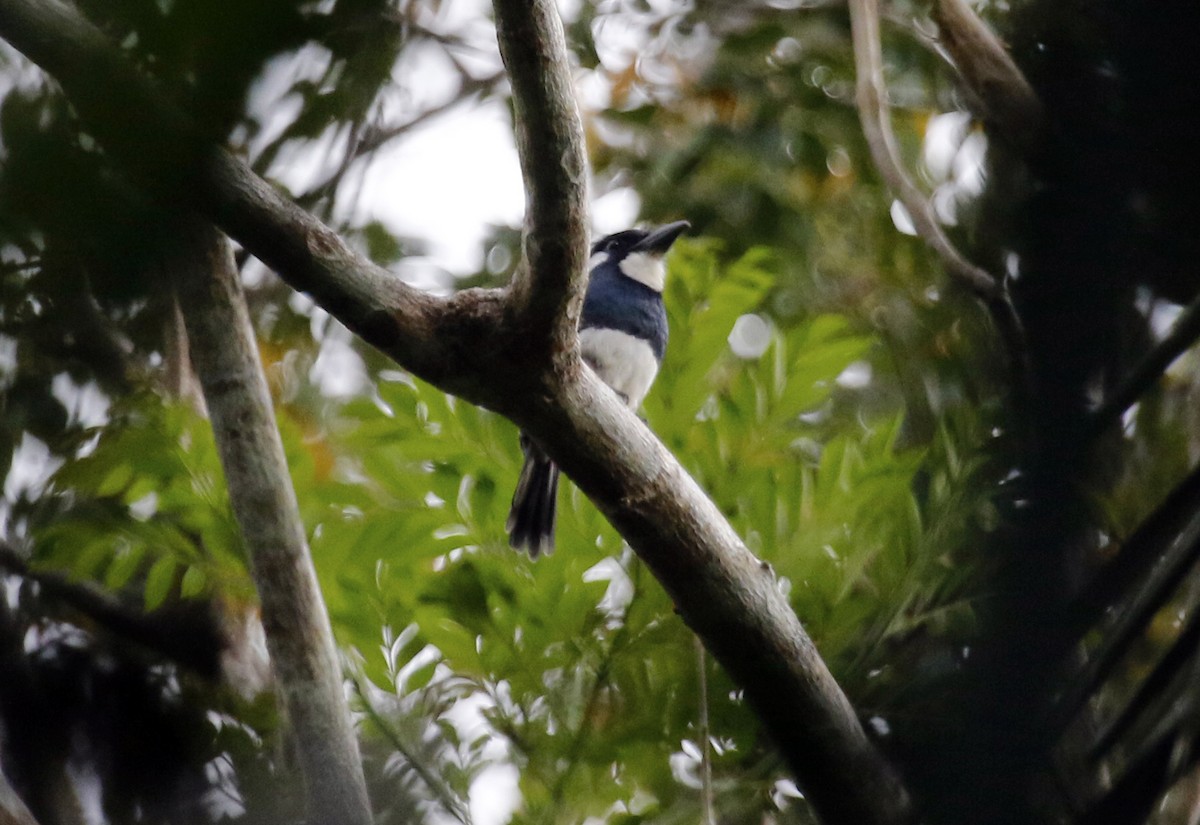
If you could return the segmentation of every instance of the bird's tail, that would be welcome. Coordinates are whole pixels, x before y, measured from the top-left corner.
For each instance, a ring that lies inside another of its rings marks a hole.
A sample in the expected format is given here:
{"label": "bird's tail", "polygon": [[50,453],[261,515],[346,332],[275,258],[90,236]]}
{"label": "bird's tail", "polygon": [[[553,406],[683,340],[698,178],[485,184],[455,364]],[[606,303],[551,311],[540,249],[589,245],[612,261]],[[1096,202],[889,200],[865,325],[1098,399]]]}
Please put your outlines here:
{"label": "bird's tail", "polygon": [[534,559],[543,552],[547,554],[553,551],[555,542],[556,509],[559,468],[528,436],[521,433],[521,444],[526,458],[514,494],[506,526],[509,534],[510,545],[515,548],[525,548]]}

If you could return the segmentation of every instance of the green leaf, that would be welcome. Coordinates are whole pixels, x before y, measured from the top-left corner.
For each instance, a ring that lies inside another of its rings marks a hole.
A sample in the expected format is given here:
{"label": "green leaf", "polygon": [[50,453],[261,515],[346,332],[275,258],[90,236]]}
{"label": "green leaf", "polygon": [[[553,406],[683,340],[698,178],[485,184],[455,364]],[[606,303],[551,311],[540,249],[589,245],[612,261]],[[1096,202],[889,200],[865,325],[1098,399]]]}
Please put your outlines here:
{"label": "green leaf", "polygon": [[116,552],[106,572],[104,582],[109,589],[118,590],[128,583],[135,573],[139,570],[147,548],[142,542],[123,547]]}
{"label": "green leaf", "polygon": [[180,594],[182,598],[190,598],[198,596],[204,593],[207,581],[207,577],[203,569],[198,565],[190,565],[185,570],[180,583]]}
{"label": "green leaf", "polygon": [[96,487],[96,495],[103,497],[117,495],[126,489],[133,477],[133,468],[128,464],[123,462],[113,466]]}
{"label": "green leaf", "polygon": [[144,606],[146,611],[153,611],[164,603],[174,583],[176,566],[174,559],[167,557],[162,557],[153,564],[147,574],[144,595]]}

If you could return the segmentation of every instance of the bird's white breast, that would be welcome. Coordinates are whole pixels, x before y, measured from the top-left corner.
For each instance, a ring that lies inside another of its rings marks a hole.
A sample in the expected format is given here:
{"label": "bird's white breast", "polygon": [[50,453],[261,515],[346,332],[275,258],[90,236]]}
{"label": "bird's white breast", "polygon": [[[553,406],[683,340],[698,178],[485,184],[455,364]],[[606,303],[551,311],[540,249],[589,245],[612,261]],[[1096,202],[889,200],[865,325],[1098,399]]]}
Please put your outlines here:
{"label": "bird's white breast", "polygon": [[631,408],[636,409],[640,406],[655,378],[658,368],[658,362],[649,343],[626,333],[612,329],[591,328],[580,330],[581,354],[605,383],[621,394]]}

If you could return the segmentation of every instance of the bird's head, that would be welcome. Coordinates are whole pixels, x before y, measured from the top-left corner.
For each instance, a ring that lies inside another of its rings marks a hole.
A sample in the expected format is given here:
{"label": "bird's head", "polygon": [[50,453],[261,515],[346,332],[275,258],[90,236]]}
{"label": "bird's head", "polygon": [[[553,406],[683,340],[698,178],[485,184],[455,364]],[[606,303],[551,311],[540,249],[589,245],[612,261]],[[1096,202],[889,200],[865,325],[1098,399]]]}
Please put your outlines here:
{"label": "bird's head", "polygon": [[604,237],[593,244],[589,261],[589,270],[594,271],[602,267],[612,267],[621,274],[659,292],[663,290],[665,282],[665,254],[674,242],[691,225],[686,221],[678,221],[653,229],[630,229]]}

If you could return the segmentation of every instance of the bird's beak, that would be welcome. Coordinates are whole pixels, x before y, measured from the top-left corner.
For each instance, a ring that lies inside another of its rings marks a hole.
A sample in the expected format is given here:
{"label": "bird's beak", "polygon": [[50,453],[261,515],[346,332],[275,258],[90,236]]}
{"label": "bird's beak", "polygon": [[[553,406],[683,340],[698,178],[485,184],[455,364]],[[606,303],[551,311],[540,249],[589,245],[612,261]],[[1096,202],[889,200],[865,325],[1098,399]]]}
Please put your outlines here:
{"label": "bird's beak", "polygon": [[663,255],[683,232],[690,228],[690,223],[686,221],[677,221],[655,229],[650,234],[631,249],[632,252],[642,252],[657,256]]}

